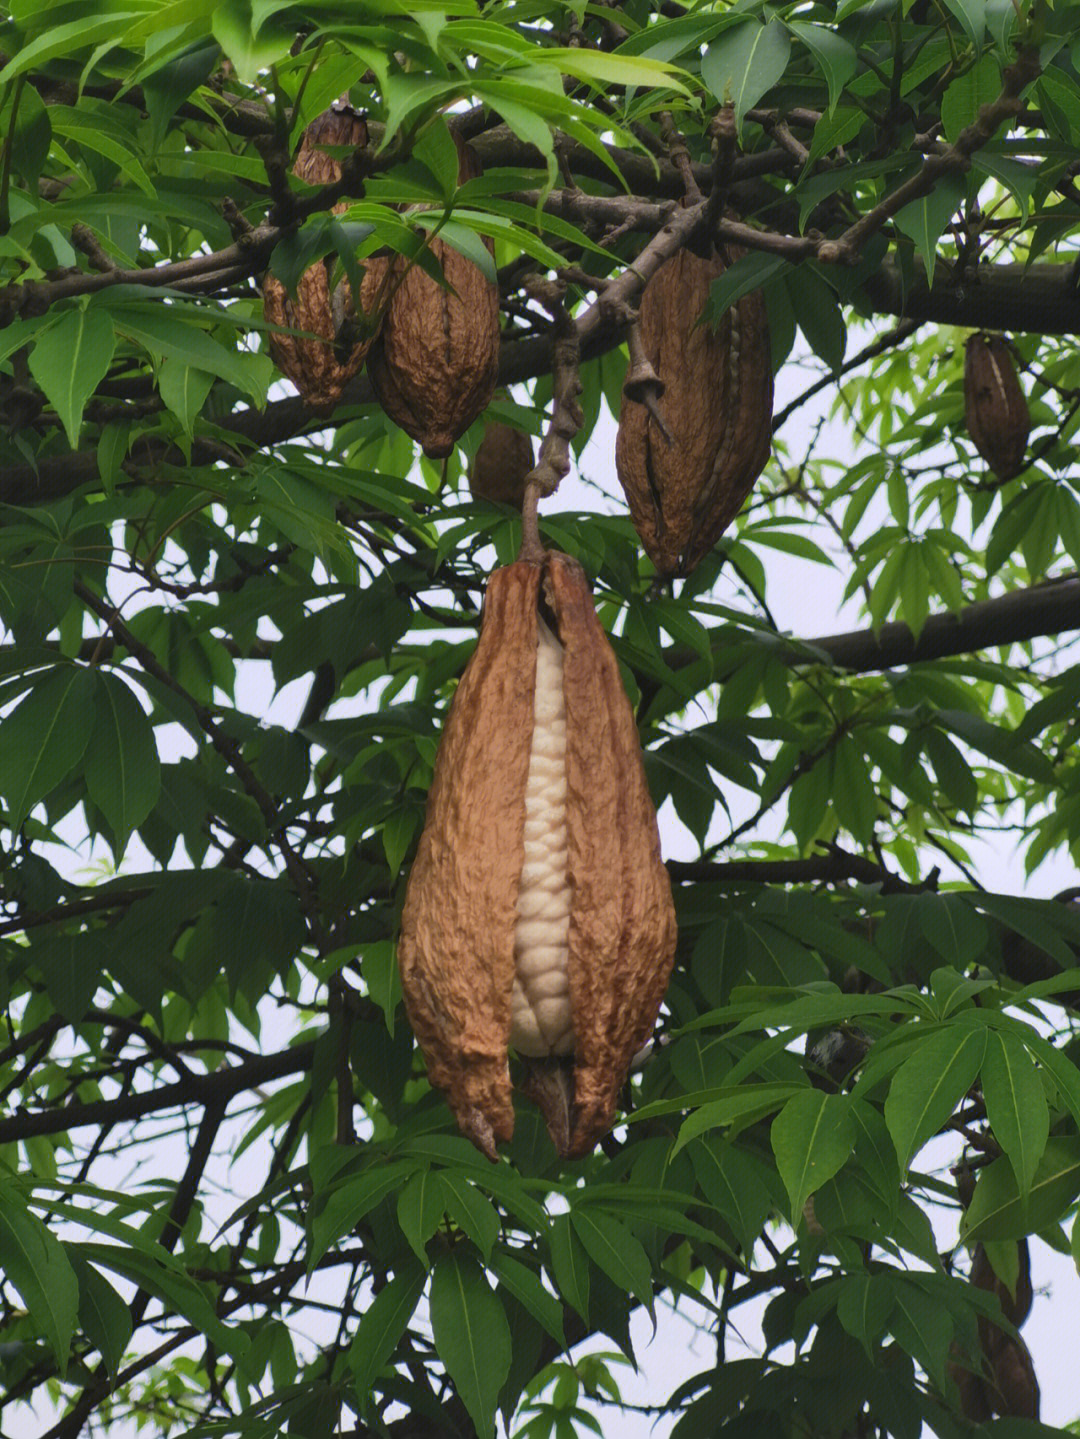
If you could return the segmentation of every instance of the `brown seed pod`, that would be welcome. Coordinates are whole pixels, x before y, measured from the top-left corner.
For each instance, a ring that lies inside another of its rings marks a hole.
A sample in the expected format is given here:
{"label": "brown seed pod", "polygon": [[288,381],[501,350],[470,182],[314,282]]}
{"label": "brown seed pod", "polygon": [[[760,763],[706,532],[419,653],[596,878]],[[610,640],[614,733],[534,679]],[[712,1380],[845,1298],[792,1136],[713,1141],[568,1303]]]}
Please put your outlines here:
{"label": "brown seed pod", "polygon": [[[291,379],[308,405],[321,414],[331,414],[345,387],[361,368],[375,336],[355,339],[354,302],[348,280],[342,279],[331,293],[330,280],[337,256],[328,256],[306,269],[299,279],[295,302],[277,277],[267,273],[262,286],[265,319],[288,329],[312,332],[318,339],[292,334],[271,333],[269,340],[271,354],[281,370]],[[306,129],[293,168],[293,174],[313,184],[329,184],[341,178],[341,163],[318,146],[361,145],[367,144],[367,124],[363,117],[347,107],[325,111]],[[385,276],[387,260],[366,260],[362,303],[372,306]],[[349,208],[344,202],[332,207],[337,214]]]}
{"label": "brown seed pod", "polygon": [[[757,290],[745,295],[726,311],[716,331],[700,319],[712,283],[727,267],[720,255],[703,260],[684,247],[662,265],[645,286],[640,305],[639,326],[643,352],[664,388],[660,408],[671,437],[670,444],[643,404],[633,402],[634,389],[625,390],[616,443],[616,466],[638,536],[662,577],[689,574],[732,522],[765,465],[770,454],[773,387],[770,340],[764,299]],[[632,388],[636,371],[633,362],[626,378]],[[743,252],[732,247],[729,264]]]}
{"label": "brown seed pod", "polygon": [[534,446],[530,436],[514,426],[498,421],[493,421],[487,425],[468,474],[470,491],[474,497],[512,506],[518,510],[522,508],[526,478],[535,463]]}
{"label": "brown seed pod", "polygon": [[965,418],[968,431],[977,450],[997,477],[1003,481],[1012,478],[1024,468],[1030,425],[1030,414],[1017,374],[1010,346],[1000,335],[978,333],[969,337],[965,349],[964,380]]}
{"label": "brown seed pod", "polygon": [[[392,260],[391,284],[404,275],[389,301],[380,333],[368,360],[368,373],[378,401],[389,418],[419,443],[430,458],[446,458],[458,439],[486,407],[494,391],[499,357],[499,290],[473,262],[436,236],[429,247],[451,289],[445,288],[401,255]],[[459,178],[462,183],[479,173],[479,166],[468,147],[457,140],[460,159]]]}
{"label": "brown seed pod", "polygon": [[585,575],[575,560],[548,552],[540,563],[522,560],[495,571],[489,581],[479,642],[458,686],[439,747],[424,829],[408,883],[398,952],[406,1007],[434,1085],[445,1091],[462,1131],[493,1160],[496,1140],[509,1140],[514,1127],[508,1047],[525,1057],[525,1092],[540,1105],[557,1148],[566,1157],[586,1154],[610,1125],[631,1060],[651,1034],[673,964],[676,930],[669,880],[661,859],[656,817],[645,779],[636,727],[611,647],[598,620]]}

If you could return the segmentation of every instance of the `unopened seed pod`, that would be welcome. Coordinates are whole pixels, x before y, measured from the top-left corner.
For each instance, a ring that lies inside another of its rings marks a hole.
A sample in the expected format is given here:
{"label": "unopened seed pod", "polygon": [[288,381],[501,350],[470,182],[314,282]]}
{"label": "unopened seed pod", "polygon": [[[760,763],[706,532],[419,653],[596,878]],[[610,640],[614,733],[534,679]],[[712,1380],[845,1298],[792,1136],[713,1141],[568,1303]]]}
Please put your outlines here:
{"label": "unopened seed pod", "polygon": [[[392,260],[391,293],[379,335],[368,359],[368,374],[380,405],[389,418],[420,444],[428,458],[446,458],[458,439],[489,404],[497,379],[499,348],[499,289],[471,260],[436,236],[430,243],[430,252],[442,270],[448,289],[401,255]],[[480,171],[468,147],[458,142],[462,184]],[[491,241],[483,242],[493,252]]]}
{"label": "unopened seed pod", "polygon": [[[331,291],[330,280],[337,258],[329,255],[305,270],[298,281],[295,301],[278,278],[267,273],[262,286],[265,319],[278,326],[315,335],[270,332],[269,349],[279,368],[292,380],[304,401],[319,414],[331,414],[349,381],[360,371],[375,336],[358,337],[354,301],[347,279],[342,279]],[[341,163],[319,146],[364,145],[367,141],[367,122],[349,107],[327,109],[306,128],[292,173],[312,184],[329,184],[341,178]],[[386,272],[386,259],[366,261],[362,304],[372,302]],[[332,207],[337,214],[348,208],[344,202]]]}
{"label": "unopened seed pod", "polygon": [[499,421],[493,421],[487,425],[468,473],[470,491],[474,497],[512,506],[518,510],[522,508],[526,478],[536,462],[532,438],[522,430]]}
{"label": "unopened seed pod", "polygon": [[650,1036],[673,965],[676,931],[670,884],[661,858],[655,811],[647,788],[636,727],[613,652],[600,624],[583,570],[566,554],[547,553],[541,562],[522,560],[496,571],[489,581],[479,642],[458,687],[440,742],[423,833],[408,882],[398,953],[406,1008],[434,1085],[443,1090],[463,1132],[490,1157],[514,1130],[508,1050],[524,1058],[524,1091],[540,1105],[556,1147],[563,1156],[585,1155],[610,1126],[632,1058]]}
{"label": "unopened seed pod", "polygon": [[1024,467],[1030,424],[1030,414],[1017,374],[1010,345],[999,335],[978,333],[969,337],[965,349],[964,380],[965,414],[967,429],[978,452],[998,478],[1004,481],[1016,476]]}
{"label": "unopened seed pod", "polygon": [[[770,457],[773,390],[770,340],[764,299],[758,290],[746,294],[725,312],[717,329],[700,320],[713,282],[725,272],[725,260],[715,253],[705,260],[684,247],[657,269],[643,291],[639,315],[641,350],[663,388],[659,409],[670,439],[644,404],[634,402],[635,365],[632,357],[617,431],[616,467],[639,538],[661,577],[690,574],[735,517]],[[732,261],[743,252],[733,247],[728,254]]]}

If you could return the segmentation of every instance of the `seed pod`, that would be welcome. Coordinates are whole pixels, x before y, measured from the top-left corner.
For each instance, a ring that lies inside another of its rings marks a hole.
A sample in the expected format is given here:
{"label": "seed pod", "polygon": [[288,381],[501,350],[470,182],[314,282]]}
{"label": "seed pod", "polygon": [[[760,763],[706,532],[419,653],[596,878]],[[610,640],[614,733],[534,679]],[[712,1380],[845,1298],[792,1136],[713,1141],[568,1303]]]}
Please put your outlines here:
{"label": "seed pod", "polygon": [[[279,368],[293,381],[303,399],[318,413],[331,414],[345,387],[362,366],[375,336],[356,338],[354,301],[348,281],[343,278],[331,293],[330,280],[337,258],[329,255],[304,271],[298,282],[295,302],[290,298],[282,282],[268,272],[262,286],[265,319],[288,329],[312,332],[318,340],[294,334],[270,333],[270,351]],[[293,174],[313,184],[329,184],[341,178],[341,163],[317,146],[346,145],[363,146],[367,141],[367,122],[350,108],[325,110],[306,130],[293,167]],[[372,304],[384,276],[387,262],[381,259],[365,261],[363,303]],[[332,207],[337,214],[349,208],[344,202]]]}
{"label": "seed pod", "polygon": [[525,1056],[525,1092],[540,1105],[557,1148],[566,1157],[586,1154],[610,1125],[631,1060],[652,1031],[673,963],[676,932],[670,885],[661,859],[655,810],[647,790],[636,727],[611,647],[600,625],[583,571],[569,556],[548,552],[540,563],[518,560],[490,577],[478,646],[460,681],[440,742],[423,834],[409,878],[398,951],[406,1007],[434,1085],[445,1091],[462,1131],[490,1157],[514,1129],[508,1046]]}
{"label": "seed pod", "polygon": [[[747,293],[725,312],[715,332],[707,322],[697,323],[708,300],[710,285],[727,267],[718,254],[704,260],[684,247],[661,266],[646,285],[640,304],[639,325],[643,351],[664,388],[660,409],[671,436],[670,444],[644,406],[624,397],[616,442],[616,466],[638,536],[661,576],[689,575],[735,517],[770,456],[773,395],[771,351],[765,304],[760,292]],[[732,247],[731,260],[743,252]],[[633,384],[633,364],[626,379]]]}
{"label": "seed pod", "polygon": [[1006,481],[1023,470],[1030,427],[1030,414],[1016,371],[1012,353],[1007,342],[999,335],[978,333],[969,337],[965,349],[964,381],[965,415],[967,429],[978,452],[1001,481]]}
{"label": "seed pod", "polygon": [[993,1383],[988,1389],[992,1407],[1000,1415],[1038,1420],[1040,1405],[1040,1391],[1031,1355],[1023,1339],[1002,1335],[992,1359]]}
{"label": "seed pod", "polygon": [[495,420],[487,425],[468,474],[470,491],[474,497],[512,506],[518,510],[522,508],[526,478],[535,463],[532,437],[516,427]]}
{"label": "seed pod", "polygon": [[[457,440],[487,406],[496,385],[499,348],[499,290],[473,262],[436,236],[429,247],[451,289],[445,288],[401,255],[392,260],[392,281],[404,274],[387,307],[382,328],[368,360],[368,373],[378,401],[388,417],[420,444],[430,458],[446,458]],[[461,183],[480,173],[469,149],[458,141]]]}
{"label": "seed pod", "polygon": [[[982,1244],[976,1244],[973,1252],[970,1279],[972,1285],[994,1294],[998,1299],[1005,1317],[1018,1328],[1025,1322],[1031,1310],[1033,1295],[1030,1273],[1030,1253],[1027,1238],[1017,1244],[1017,1273],[1013,1290],[998,1276],[991,1264],[986,1250]],[[991,1327],[988,1320],[981,1319],[979,1324]]]}

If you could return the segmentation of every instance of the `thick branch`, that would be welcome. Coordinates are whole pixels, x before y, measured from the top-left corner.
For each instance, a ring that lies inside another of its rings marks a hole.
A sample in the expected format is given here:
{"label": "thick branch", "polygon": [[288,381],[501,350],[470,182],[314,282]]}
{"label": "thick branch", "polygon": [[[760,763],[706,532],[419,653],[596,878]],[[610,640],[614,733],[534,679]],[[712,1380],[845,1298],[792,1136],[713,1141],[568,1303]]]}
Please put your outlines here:
{"label": "thick branch", "polygon": [[0,1121],[0,1143],[8,1143],[93,1125],[130,1121],[173,1108],[194,1105],[207,1106],[225,1104],[236,1095],[275,1080],[305,1072],[312,1064],[316,1042],[309,1041],[293,1048],[139,1093],[82,1104],[72,1104],[42,1111],[18,1113]]}
{"label": "thick branch", "polygon": [[957,655],[1080,629],[1080,580],[1072,577],[966,606],[958,616],[943,613],[929,618],[917,640],[906,624],[895,622],[885,624],[877,635],[871,630],[852,631],[804,641],[802,651],[787,650],[784,657],[789,663],[806,663],[806,648],[819,650],[834,666],[851,672],[865,673]]}
{"label": "thick branch", "polygon": [[[1080,580],[1070,577],[967,606],[958,615],[942,614],[929,617],[917,641],[907,625],[897,621],[884,624],[878,633],[867,629],[797,640],[762,635],[762,642],[775,646],[776,657],[793,667],[818,661],[854,673],[868,673],[958,655],[1080,629]],[[700,662],[700,657],[686,646],[673,645],[664,652],[667,664],[676,670]],[[717,677],[722,680],[730,670],[724,659],[730,646],[730,632],[721,631],[716,643]]]}

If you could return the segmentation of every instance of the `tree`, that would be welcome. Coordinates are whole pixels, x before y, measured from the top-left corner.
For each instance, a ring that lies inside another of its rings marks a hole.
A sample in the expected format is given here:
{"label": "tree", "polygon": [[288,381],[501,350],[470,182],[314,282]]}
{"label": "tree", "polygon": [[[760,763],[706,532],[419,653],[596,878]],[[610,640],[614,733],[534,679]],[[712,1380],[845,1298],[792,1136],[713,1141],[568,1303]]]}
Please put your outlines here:
{"label": "tree", "polygon": [[[1080,1184],[1080,919],[1070,903],[986,884],[982,840],[1016,846],[1026,871],[1080,852],[1077,758],[1080,513],[1077,271],[1080,11],[1038,0],[475,5],[18,0],[6,9],[0,77],[1,799],[0,1046],[0,1360],[5,1431],[67,1439],[137,1423],[167,1433],[416,1436],[574,1433],[619,1395],[608,1363],[569,1364],[597,1334],[629,1354],[629,1314],[674,1300],[715,1342],[716,1362],[655,1405],[680,1439],[713,1434],[845,1436],[1039,1432],[1032,1362],[1017,1331],[1030,1302],[1029,1239],[1064,1250]],[[540,529],[587,568],[632,701],[667,844],[681,938],[655,1051],[631,1076],[619,1125],[588,1158],[561,1162],[528,1103],[499,1164],[476,1153],[428,1082],[401,1005],[394,946],[443,715],[473,642],[486,575],[518,550],[519,514],[468,494],[465,470],[492,418],[544,436],[556,470],[620,414],[628,332],[644,283],[685,243],[728,253],[701,323],[716,326],[742,294],[763,294],[781,396],[770,463],[735,523],[687,578],[658,578],[632,527],[610,463],[597,467],[591,511],[544,498]],[[356,289],[389,258],[433,271],[434,234],[499,281],[503,388],[445,461],[422,459],[358,374],[328,416],[293,393],[270,358],[260,287],[269,271],[292,295],[311,265]],[[964,339],[1006,330],[1034,429],[1019,472],[1002,479],[978,457],[964,412]],[[794,634],[769,609],[789,565],[841,577],[865,627],[842,633],[811,597]],[[336,180],[289,173],[304,129],[342,95],[365,117],[366,140],[324,150]],[[732,1358],[731,1329],[751,1299],[765,1299],[766,1354]],[[555,332],[578,348],[552,403]],[[484,173],[462,180],[454,137],[469,144]]]}

